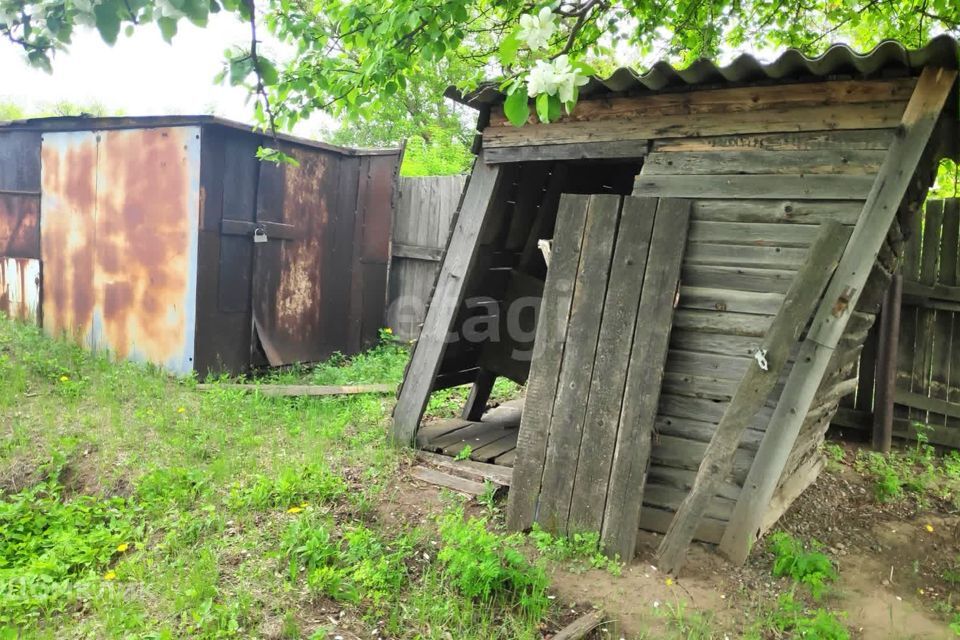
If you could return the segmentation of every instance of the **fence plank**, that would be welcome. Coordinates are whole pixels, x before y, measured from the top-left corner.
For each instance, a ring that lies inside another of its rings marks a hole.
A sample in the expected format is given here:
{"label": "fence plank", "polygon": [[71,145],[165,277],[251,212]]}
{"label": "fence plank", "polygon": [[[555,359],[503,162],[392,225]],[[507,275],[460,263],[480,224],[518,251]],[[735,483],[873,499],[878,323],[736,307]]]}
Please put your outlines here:
{"label": "fence plank", "polygon": [[[949,400],[949,390],[951,382],[951,352],[954,347],[953,342],[952,329],[956,312],[938,308],[936,312],[933,328],[933,350],[929,394],[931,398],[945,402]],[[954,286],[958,259],[958,234],[960,234],[960,211],[957,206],[958,201],[954,199],[942,202],[942,225],[940,237],[939,263],[937,275],[937,286]],[[927,423],[944,426],[956,421],[954,416],[934,413],[929,415]]]}
{"label": "fence plank", "polygon": [[[937,310],[928,308],[918,308],[915,350],[916,354],[912,371],[911,392],[927,397],[930,387],[930,371],[932,366],[934,345],[933,334]],[[940,244],[940,236],[943,220],[943,201],[930,201],[927,205],[924,223],[919,275],[918,279],[921,284],[930,286],[936,284],[936,278]],[[927,411],[913,406],[910,412],[910,419],[927,423]]]}

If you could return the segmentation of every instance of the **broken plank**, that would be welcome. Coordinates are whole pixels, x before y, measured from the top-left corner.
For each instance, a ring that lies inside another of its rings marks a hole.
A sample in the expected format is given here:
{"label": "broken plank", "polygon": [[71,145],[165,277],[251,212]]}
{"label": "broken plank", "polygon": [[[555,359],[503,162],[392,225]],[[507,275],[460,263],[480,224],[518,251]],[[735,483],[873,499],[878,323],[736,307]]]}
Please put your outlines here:
{"label": "broken plank", "polygon": [[446,488],[475,497],[486,493],[486,485],[482,483],[438,471],[427,467],[418,466],[410,469],[410,475],[414,478],[423,482]]}
{"label": "broken plank", "polygon": [[325,396],[373,393],[383,394],[396,393],[396,384],[323,385],[287,385],[265,384],[231,383],[202,383],[197,385],[197,389],[203,391],[221,390],[230,391],[244,391],[269,396]]}
{"label": "broken plank", "polygon": [[822,226],[805,265],[800,269],[767,333],[760,348],[765,353],[766,367],[754,360],[745,373],[733,398],[726,408],[701,462],[694,485],[680,507],[657,551],[658,568],[669,573],[677,573],[685,563],[687,550],[693,538],[700,518],[705,515],[711,500],[732,469],[733,459],[744,432],[761,410],[787,364],[792,349],[813,312],[819,299],[839,261],[849,235],[839,223],[828,223]]}
{"label": "broken plank", "polygon": [[651,454],[653,428],[657,410],[657,404],[672,324],[673,305],[689,223],[690,201],[663,199],[658,206],[638,314],[644,321],[636,324],[618,430],[611,468],[601,539],[605,552],[628,561],[634,557],[647,464]]}
{"label": "broken plank", "polygon": [[595,629],[601,626],[607,618],[602,610],[595,610],[583,615],[567,626],[562,629],[552,636],[551,640],[582,640]]}
{"label": "broken plank", "polygon": [[781,151],[732,149],[715,151],[656,152],[648,155],[644,163],[642,173],[646,175],[670,175],[675,174],[698,175],[748,174],[799,174],[870,175],[878,172],[886,150],[859,151],[855,150],[815,150]]}
{"label": "broken plank", "polygon": [[618,158],[616,159],[642,158],[647,154],[648,140],[634,140],[603,142],[598,143],[584,142],[565,144],[552,144],[506,147],[490,147],[484,155],[486,163],[503,163]]}
{"label": "broken plank", "polygon": [[471,479],[480,482],[487,480],[502,486],[510,486],[512,478],[512,470],[498,465],[479,462],[471,460],[456,460],[450,457],[425,451],[417,451],[416,456],[422,461],[452,472],[467,476]]}

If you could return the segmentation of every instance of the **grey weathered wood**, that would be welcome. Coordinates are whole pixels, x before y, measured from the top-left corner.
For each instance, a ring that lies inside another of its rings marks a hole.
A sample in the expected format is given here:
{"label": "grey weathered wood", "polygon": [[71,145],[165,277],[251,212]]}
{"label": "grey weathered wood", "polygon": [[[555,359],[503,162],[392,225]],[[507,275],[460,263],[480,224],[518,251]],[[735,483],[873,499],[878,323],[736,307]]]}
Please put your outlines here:
{"label": "grey weathered wood", "polygon": [[393,415],[392,437],[395,443],[405,445],[413,444],[419,424],[429,398],[445,347],[447,336],[462,300],[468,275],[476,257],[478,240],[486,222],[488,212],[493,206],[501,175],[499,167],[487,165],[480,158],[475,164],[455,223],[430,305],[427,311],[420,337],[412,354]]}
{"label": "grey weathered wood", "polygon": [[670,372],[695,375],[709,375],[721,378],[739,379],[750,365],[750,358],[739,355],[728,355],[677,350],[672,350],[669,354],[664,368]]}
{"label": "grey weathered wood", "polygon": [[674,315],[674,327],[698,331],[744,336],[762,337],[771,321],[773,316],[697,310],[686,310],[678,309]]}
{"label": "grey weathered wood", "polygon": [[781,151],[812,150],[851,151],[876,150],[884,151],[888,148],[892,138],[891,130],[851,130],[796,132],[750,135],[721,136],[654,140],[652,150],[656,152],[700,152],[741,150]]}
{"label": "grey weathered wood", "polygon": [[[666,532],[673,517],[674,512],[648,505],[644,505],[641,512],[640,527],[646,530],[662,533]],[[696,539],[710,543],[719,543],[727,526],[727,522],[710,518],[702,518],[696,534]]]}
{"label": "grey weathered wood", "polygon": [[573,297],[543,471],[537,520],[547,531],[566,534],[575,472],[578,463],[588,396],[597,352],[602,313],[613,251],[621,200],[619,196],[599,195],[590,199],[580,261]]}
{"label": "grey weathered wood", "polygon": [[487,163],[502,163],[594,159],[611,159],[642,158],[647,154],[648,143],[645,139],[638,140],[614,141],[594,143],[588,142],[579,142],[567,144],[556,144],[504,147],[489,147],[485,157]]}
{"label": "grey weathered wood", "polygon": [[525,530],[531,526],[535,518],[551,417],[556,396],[560,365],[579,262],[588,202],[587,196],[566,195],[561,199],[557,215],[551,261],[544,287],[544,298],[553,302],[542,308],[538,321],[536,341],[527,388],[526,401],[515,453],[513,482],[507,505],[507,526],[514,530]]}
{"label": "grey weathered wood", "polygon": [[785,200],[763,199],[748,200],[730,199],[698,199],[693,202],[692,221],[704,221],[748,223],[779,223],[820,224],[826,221],[834,220],[851,226],[855,224],[862,209],[862,202],[851,200]]}
{"label": "grey weathered wood", "polygon": [[[643,498],[646,505],[669,509],[675,511],[680,507],[688,494],[687,490],[657,483],[648,475]],[[705,505],[704,516],[718,520],[728,521],[735,504],[735,499],[726,498],[714,495]]]}
{"label": "grey weathered wood", "polygon": [[[708,353],[737,357],[752,357],[760,343],[755,337],[731,335],[712,333],[706,333],[675,328],[671,335],[671,348],[682,351]],[[693,375],[708,375],[703,371],[693,371]]]}
{"label": "grey weathered wood", "polygon": [[895,403],[912,408],[916,408],[922,412],[931,412],[956,418],[960,418],[960,405],[938,398],[934,398],[918,393],[900,390],[896,390],[893,397]]}
{"label": "grey weathered wood", "polygon": [[[896,360],[900,326],[900,313],[902,298],[902,274],[894,274],[882,307],[878,341],[880,349],[876,370],[876,390],[874,404],[874,429],[872,443],[875,450],[889,454],[892,444],[896,376]],[[943,349],[948,353],[950,349]]]}
{"label": "grey weathered wood", "polygon": [[773,223],[706,221],[695,220],[691,222],[688,242],[706,242],[718,244],[725,244],[791,247],[809,247],[817,233],[817,224],[785,224],[781,222]]}
{"label": "grey weathered wood", "polygon": [[611,459],[618,427],[629,356],[629,338],[634,332],[657,204],[655,199],[625,198],[623,204],[615,250],[603,310],[593,376],[591,381],[570,506],[569,531],[600,531],[610,472]]}
{"label": "grey weathered wood", "polygon": [[876,173],[883,159],[885,150],[814,150],[782,151],[732,149],[715,151],[656,152],[649,154],[644,163],[642,174],[647,175],[672,175],[679,174],[702,175],[744,174],[799,174],[868,175]]}
{"label": "grey weathered wood", "polygon": [[[708,443],[712,438],[716,430],[717,423],[712,421],[705,421],[689,418],[664,415],[658,415],[655,424],[655,430],[659,437],[666,436],[671,436],[697,442]],[[740,447],[745,450],[756,450],[759,446],[763,436],[763,431],[759,429],[748,428],[741,440]],[[695,460],[694,467],[699,466],[699,460]]]}
{"label": "grey weathered wood", "polygon": [[721,483],[730,472],[734,454],[745,430],[764,404],[779,379],[780,373],[786,366],[792,347],[798,340],[842,254],[848,235],[845,229],[836,222],[823,225],[804,266],[800,269],[766,335],[761,348],[766,351],[767,368],[762,368],[755,360],[744,375],[732,400],[727,407],[703,458],[694,485],[680,507],[657,551],[657,559],[660,569],[672,573],[678,573],[685,561],[687,549],[692,540],[698,524]]}
{"label": "grey weathered wood", "polygon": [[492,461],[504,454],[516,449],[517,429],[514,429],[502,437],[488,444],[473,449],[470,456],[472,460],[485,461]]}
{"label": "grey weathered wood", "polygon": [[202,383],[197,385],[197,389],[202,391],[223,390],[228,391],[232,390],[243,391],[268,396],[321,396],[344,395],[371,393],[387,394],[396,392],[396,384],[323,385],[290,385],[262,384]]}
{"label": "grey weathered wood", "polygon": [[902,118],[901,124],[851,237],[789,376],[769,428],[763,441],[721,545],[721,552],[738,564],[746,558],[780,478],[794,442],[870,272],[870,268],[879,252],[924,152],[957,75],[955,70],[927,67],[923,71]]}
{"label": "grey weathered wood", "polygon": [[[693,470],[667,467],[652,465],[648,472],[648,482],[680,490],[684,493],[674,507],[679,505],[685,495],[693,485],[697,472]],[[740,487],[731,482],[723,482],[718,486],[717,496],[734,501],[739,497]]]}
{"label": "grey weathered wood", "polygon": [[700,265],[741,266],[751,268],[768,268],[784,270],[797,270],[802,263],[807,252],[806,248],[790,247],[720,244],[697,242],[691,242],[684,259],[685,265]]}
{"label": "grey weathered wood", "polygon": [[787,199],[794,198],[816,200],[861,200],[865,198],[873,181],[873,176],[778,175],[692,176],[671,175],[667,176],[640,175],[635,181],[633,195],[638,196],[700,198]]}
{"label": "grey weathered wood", "polygon": [[601,541],[607,553],[628,560],[634,556],[646,470],[652,444],[651,439],[664,363],[667,353],[672,322],[673,306],[689,221],[690,202],[681,200],[661,200],[658,207],[638,314],[643,321],[636,324],[620,418],[620,424],[615,445],[601,535]]}
{"label": "grey weathered wood", "polygon": [[[930,387],[931,366],[934,358],[934,328],[937,311],[932,308],[921,308],[917,311],[916,342],[911,389],[915,394],[927,395]],[[924,222],[922,248],[920,263],[919,281],[921,285],[934,286],[936,282],[940,243],[940,235],[943,219],[943,201],[932,201],[927,203]],[[928,411],[911,407],[910,418],[924,423],[928,423]]]}
{"label": "grey weathered wood", "polygon": [[443,249],[434,247],[414,245],[396,242],[391,245],[391,253],[392,257],[408,258],[436,262],[441,260],[443,256]]}
{"label": "grey weathered wood", "polygon": [[775,314],[780,307],[784,298],[783,294],[746,291],[741,291],[731,288],[712,288],[688,286],[681,286],[679,301],[679,307],[686,309],[701,309],[769,315]]}
{"label": "grey weathered wood", "polygon": [[607,618],[602,610],[596,610],[585,614],[552,636],[552,640],[582,640],[595,629],[601,626]]}
{"label": "grey weathered wood", "polygon": [[450,489],[472,496],[482,495],[486,491],[486,487],[484,483],[478,482],[449,474],[428,467],[418,466],[410,470],[410,476],[423,482]]}
{"label": "grey weathered wood", "polygon": [[765,269],[734,266],[706,265],[687,264],[683,267],[680,281],[689,286],[711,288],[724,288],[767,293],[785,293],[795,275],[795,271],[779,269]]}
{"label": "grey weathered wood", "polygon": [[[708,446],[708,443],[689,439],[684,436],[670,436],[658,434],[654,441],[650,456],[650,464],[674,468],[696,471]],[[734,459],[734,464],[730,477],[733,483],[742,483],[748,473],[754,458],[754,450],[745,447],[737,450]]]}
{"label": "grey weathered wood", "polygon": [[486,409],[486,404],[491,393],[497,377],[495,373],[482,367],[473,385],[462,412],[462,419],[475,421],[481,418]]}
{"label": "grey weathered wood", "polygon": [[502,486],[510,486],[512,478],[512,471],[501,466],[468,460],[455,460],[449,457],[425,451],[417,451],[416,456],[420,460],[456,474],[463,475],[478,482],[489,481]]}

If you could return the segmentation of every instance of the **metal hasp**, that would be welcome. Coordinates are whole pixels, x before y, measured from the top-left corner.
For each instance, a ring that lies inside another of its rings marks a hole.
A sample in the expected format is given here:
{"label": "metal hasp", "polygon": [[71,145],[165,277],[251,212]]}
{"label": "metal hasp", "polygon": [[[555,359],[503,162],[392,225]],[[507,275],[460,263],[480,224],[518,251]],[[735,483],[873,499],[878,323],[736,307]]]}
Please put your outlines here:
{"label": "metal hasp", "polygon": [[[245,126],[215,118],[185,116],[132,118],[50,118],[9,123],[0,130],[0,312],[39,322],[49,335],[66,336],[91,349],[108,352],[112,357],[155,363],[174,373],[237,373],[256,366],[318,361],[336,352],[353,354],[374,343],[384,321],[394,189],[401,151],[360,151],[284,136],[268,140]],[[282,148],[297,164],[261,163],[256,156],[260,145]]]}

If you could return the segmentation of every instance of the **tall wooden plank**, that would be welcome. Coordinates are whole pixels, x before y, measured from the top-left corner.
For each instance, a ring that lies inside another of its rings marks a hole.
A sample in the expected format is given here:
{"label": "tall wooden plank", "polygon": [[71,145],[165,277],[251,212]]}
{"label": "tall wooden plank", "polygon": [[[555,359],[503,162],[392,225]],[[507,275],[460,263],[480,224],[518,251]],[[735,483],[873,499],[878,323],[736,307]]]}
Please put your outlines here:
{"label": "tall wooden plank", "polygon": [[620,196],[598,195],[590,198],[579,266],[571,307],[566,341],[550,428],[541,486],[537,521],[549,532],[566,533],[574,475],[578,462],[588,395],[598,347],[598,339],[621,202]]}
{"label": "tall wooden plank", "polygon": [[[901,326],[897,358],[897,386],[907,391],[911,390],[914,360],[918,357],[916,347],[918,308],[914,305],[904,305],[901,309]],[[904,244],[902,271],[905,288],[919,279],[924,209],[920,208],[910,219],[908,235]],[[911,411],[908,408],[898,405],[894,407],[895,418],[907,420]]]}
{"label": "tall wooden plank", "polygon": [[618,432],[612,460],[601,538],[604,549],[608,554],[630,560],[634,555],[646,474],[651,450],[653,426],[657,411],[660,390],[672,323],[673,307],[685,246],[691,206],[689,201],[666,199],[659,201],[638,312],[638,316],[629,363]]}
{"label": "tall wooden plank", "polygon": [[507,505],[507,526],[514,530],[525,530],[531,526],[535,518],[550,422],[554,405],[576,276],[578,269],[589,197],[577,195],[566,195],[561,198],[557,215],[551,259],[544,287],[544,299],[553,302],[542,306],[537,327],[537,334],[515,455],[513,479]]}
{"label": "tall wooden plank", "polygon": [[701,519],[711,501],[731,471],[735,452],[745,430],[766,401],[788,363],[792,349],[806,325],[839,261],[850,232],[836,222],[823,225],[805,263],[794,280],[760,347],[765,356],[766,367],[754,360],[742,378],[733,398],[727,407],[702,460],[691,490],[681,504],[657,552],[658,568],[669,573],[677,573],[684,564],[687,550]]}
{"label": "tall wooden plank", "polygon": [[[960,314],[954,312],[951,319],[950,340],[950,353],[949,370],[947,382],[947,401],[954,403],[960,403]],[[952,247],[943,252],[944,257],[951,256],[951,260],[941,262],[941,283],[956,286],[960,281],[960,237],[951,230],[948,237]],[[960,218],[960,198],[950,198],[945,203],[945,219],[948,211],[951,220]],[[960,419],[947,417],[946,424],[948,429],[960,431]],[[946,224],[944,234],[947,235]]]}
{"label": "tall wooden plank", "polygon": [[[918,311],[914,364],[911,375],[912,380],[911,389],[913,393],[925,396],[929,395],[931,370],[934,347],[934,329],[937,310],[921,307]],[[940,234],[943,222],[943,200],[927,202],[925,215],[919,277],[920,284],[928,286],[935,284],[940,244]],[[910,418],[915,421],[926,423],[928,418],[928,412],[918,408],[910,408]]]}
{"label": "tall wooden plank", "polygon": [[926,149],[937,121],[956,80],[957,71],[928,66],[923,71],[902,118],[900,125],[835,274],[827,290],[789,376],[721,543],[721,552],[735,562],[743,563],[758,533],[765,513],[778,484],[796,439],[838,343],[854,310],[875,261]]}
{"label": "tall wooden plank", "polygon": [[473,172],[467,186],[426,316],[419,340],[411,357],[394,412],[392,435],[394,442],[401,445],[412,445],[444,352],[446,339],[462,300],[467,280],[476,258],[478,243],[489,213],[495,204],[495,195],[500,184],[501,170],[498,165],[486,165],[481,157],[475,162]]}
{"label": "tall wooden plank", "polygon": [[[952,338],[952,329],[955,313],[944,309],[936,310],[934,322],[930,383],[930,398],[948,401],[949,395],[951,350],[955,348]],[[960,212],[955,205],[957,200],[945,200],[942,204],[942,223],[939,250],[939,262],[936,281],[938,285],[954,286],[958,259],[958,234],[960,234]],[[938,427],[946,426],[950,421],[947,415],[931,414],[928,421]]]}
{"label": "tall wooden plank", "polygon": [[623,203],[616,245],[602,317],[593,377],[590,384],[582,437],[571,497],[568,531],[600,531],[613,451],[617,432],[632,338],[637,320],[637,314],[657,204],[657,199],[626,198]]}

